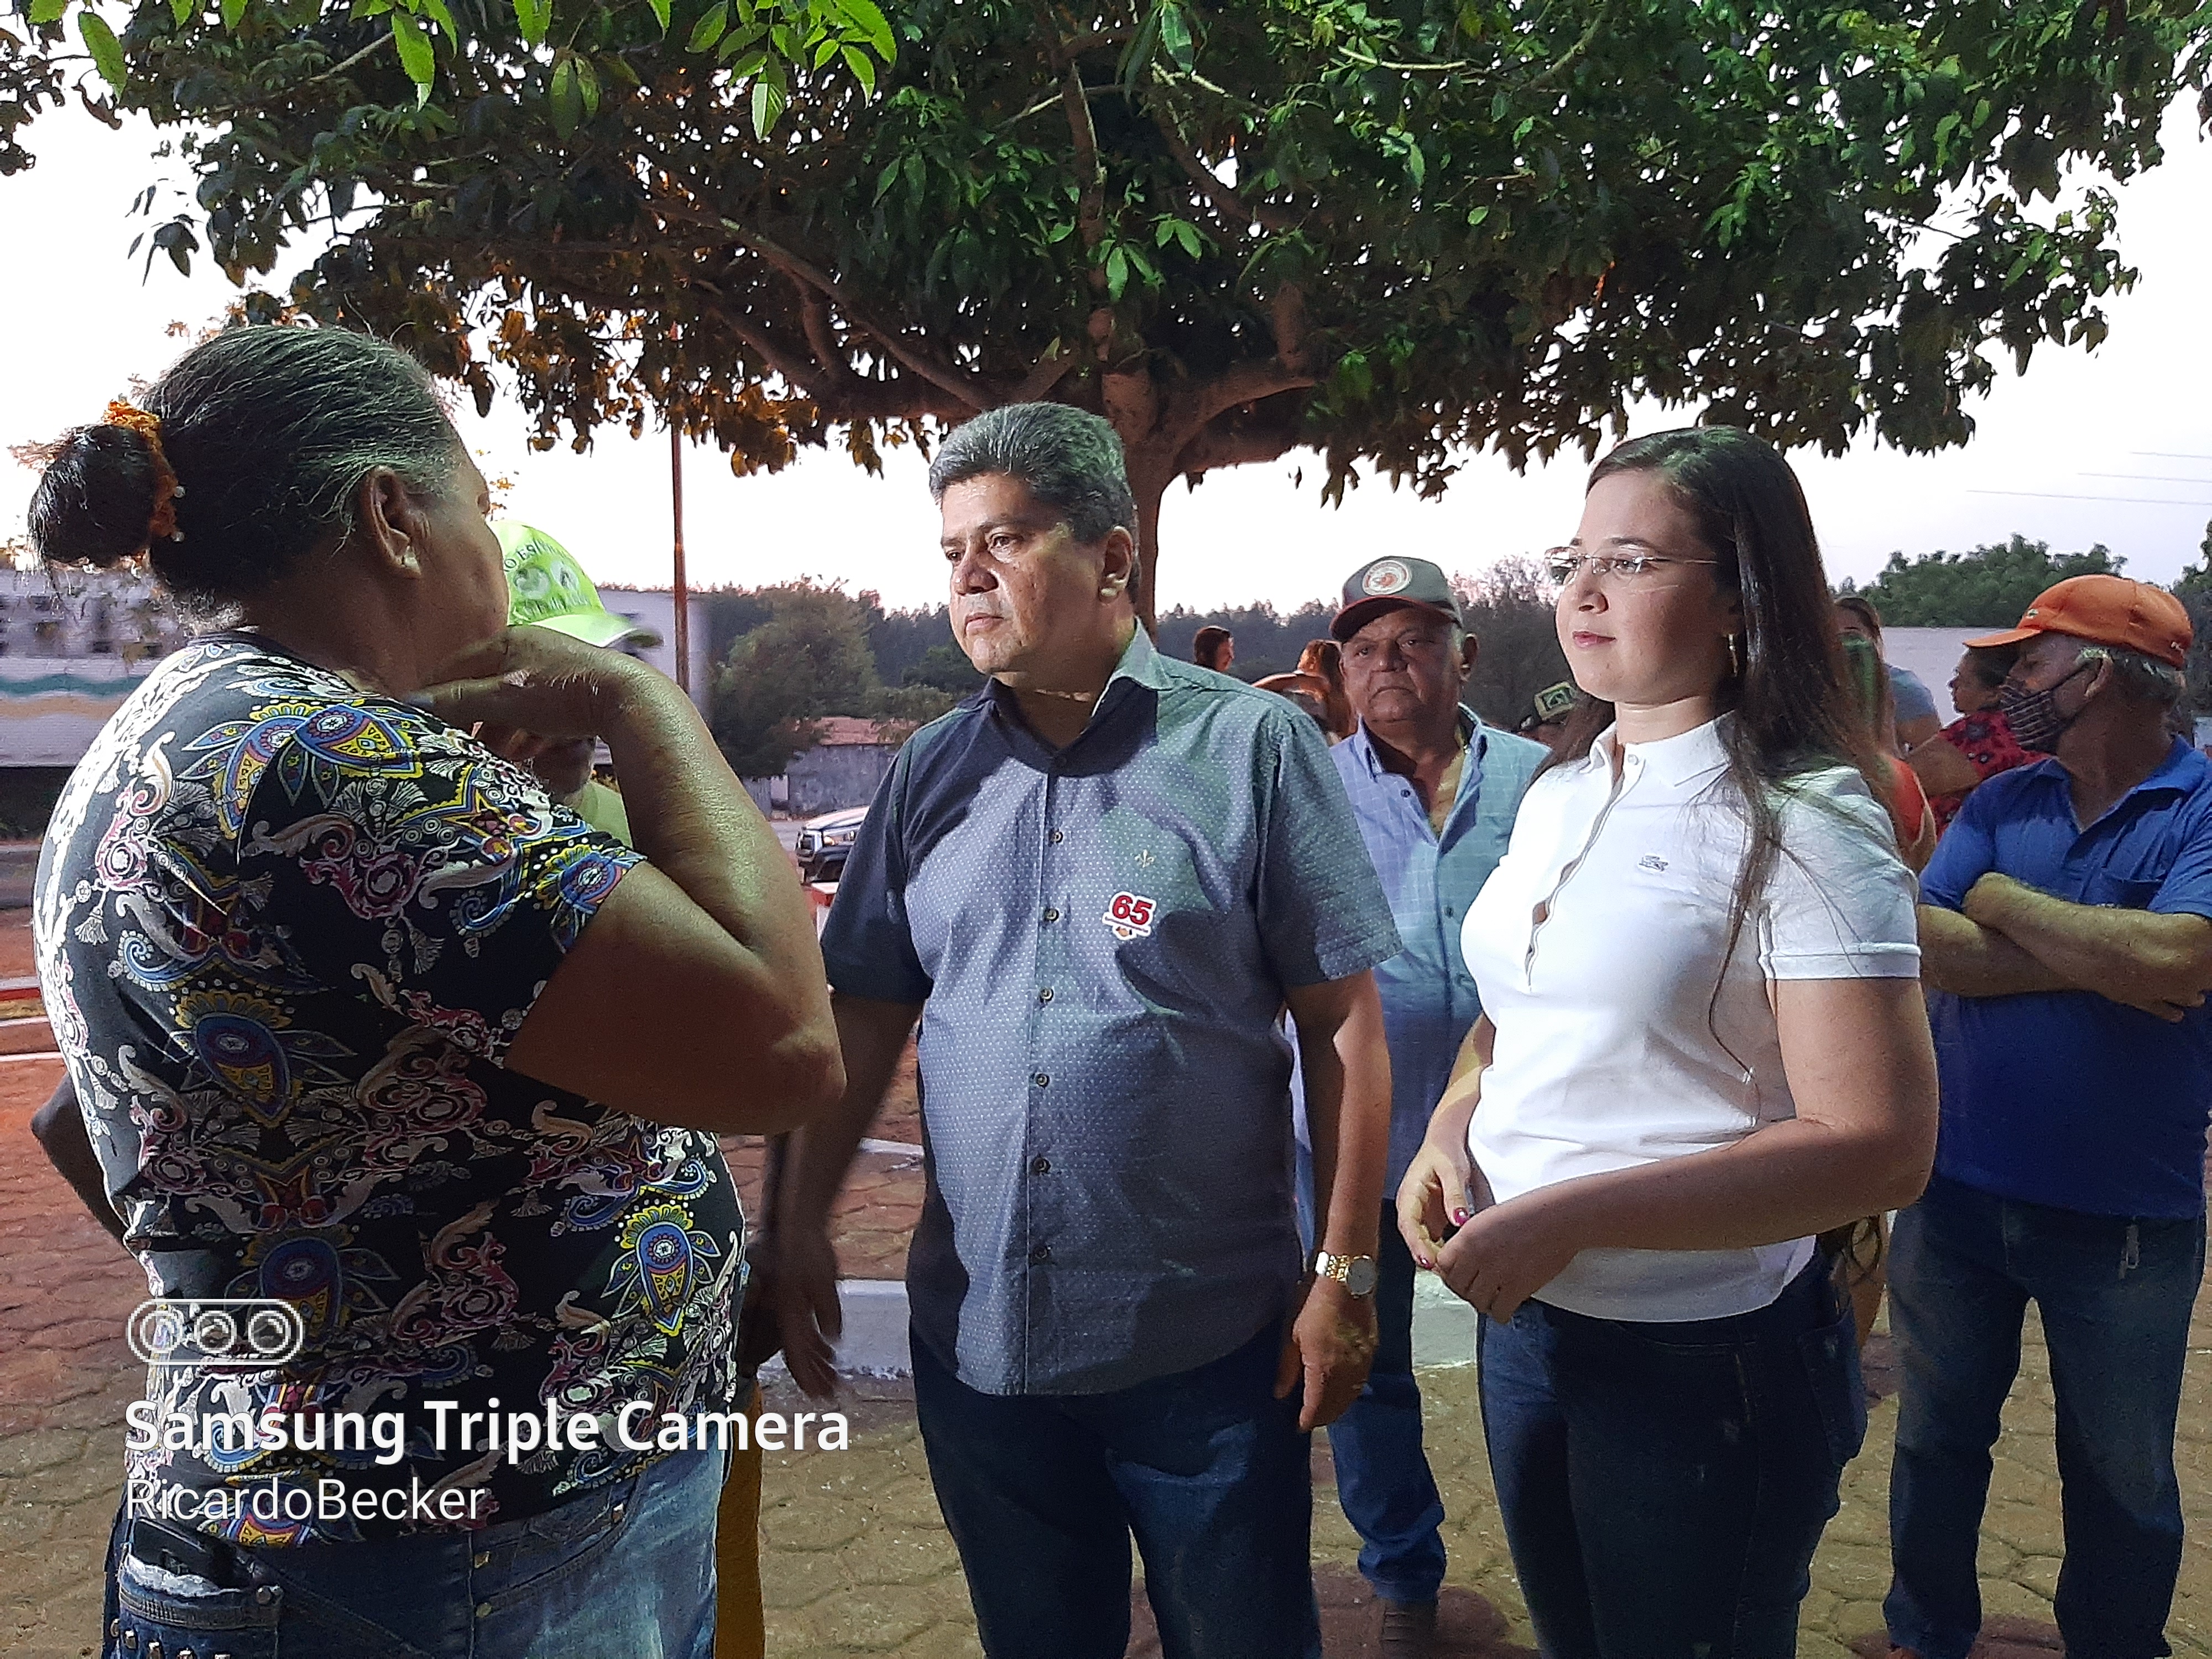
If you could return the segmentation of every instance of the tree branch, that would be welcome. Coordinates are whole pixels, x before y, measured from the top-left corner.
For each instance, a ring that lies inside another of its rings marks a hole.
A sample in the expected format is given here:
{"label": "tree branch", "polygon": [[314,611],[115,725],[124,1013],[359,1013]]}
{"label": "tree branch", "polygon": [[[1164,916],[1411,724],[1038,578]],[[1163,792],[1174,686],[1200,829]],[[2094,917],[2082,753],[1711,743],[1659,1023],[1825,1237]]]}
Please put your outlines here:
{"label": "tree branch", "polygon": [[1167,149],[1199,191],[1219,214],[1239,223],[1275,231],[1288,228],[1296,222],[1292,216],[1267,205],[1249,204],[1212,172],[1194,153],[1170,112],[1149,110]]}
{"label": "tree branch", "polygon": [[1317,383],[1317,375],[1291,368],[1279,357],[1235,364],[1195,390],[1200,426],[1230,410],[1289,391],[1309,389]]}
{"label": "tree branch", "polygon": [[1055,338],[1032,370],[1015,389],[1012,401],[1026,403],[1043,400],[1075,367],[1078,360],[1074,353],[1061,353],[1060,341]]}
{"label": "tree branch", "polygon": [[[1061,100],[1067,115],[1074,151],[1075,171],[1079,183],[1078,227],[1086,249],[1094,252],[1103,237],[1103,169],[1098,155],[1095,131],[1078,68],[1071,64],[1062,81]],[[1095,290],[1103,291],[1104,275],[1094,262],[1090,279]]]}
{"label": "tree branch", "polygon": [[1583,33],[1569,50],[1529,82],[1528,90],[1540,89],[1547,86],[1587,54],[1610,20],[1615,0],[1602,0]]}
{"label": "tree branch", "polygon": [[857,380],[841,344],[835,337],[825,298],[818,289],[794,283],[799,291],[802,326],[814,359],[819,364],[827,384],[842,390],[848,383]]}
{"label": "tree branch", "polygon": [[1002,394],[982,378],[963,371],[868,317],[852,303],[837,280],[763,234],[723,217],[719,223],[730,235],[794,281],[811,287],[836,305],[847,319],[908,371],[957,399],[969,414],[1006,401]]}

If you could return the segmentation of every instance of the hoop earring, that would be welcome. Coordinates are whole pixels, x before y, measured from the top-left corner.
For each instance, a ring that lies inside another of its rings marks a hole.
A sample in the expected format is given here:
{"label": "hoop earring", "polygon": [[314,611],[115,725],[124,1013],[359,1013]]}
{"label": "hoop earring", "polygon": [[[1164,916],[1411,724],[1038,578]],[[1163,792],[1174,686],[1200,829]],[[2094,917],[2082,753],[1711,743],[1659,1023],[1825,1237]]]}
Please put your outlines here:
{"label": "hoop earring", "polygon": [[1734,633],[1725,636],[1729,659],[1731,678],[1741,678],[1742,670],[1737,637]]}

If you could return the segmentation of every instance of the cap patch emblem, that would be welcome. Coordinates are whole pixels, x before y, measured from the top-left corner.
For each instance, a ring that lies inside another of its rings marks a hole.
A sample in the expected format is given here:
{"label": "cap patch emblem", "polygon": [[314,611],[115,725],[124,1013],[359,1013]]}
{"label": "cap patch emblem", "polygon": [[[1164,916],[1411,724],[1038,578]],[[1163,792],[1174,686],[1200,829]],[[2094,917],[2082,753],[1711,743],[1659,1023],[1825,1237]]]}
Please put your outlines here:
{"label": "cap patch emblem", "polygon": [[1411,574],[1404,563],[1395,559],[1389,559],[1378,562],[1370,568],[1362,582],[1363,592],[1370,596],[1386,596],[1398,592],[1407,586],[1412,580]]}
{"label": "cap patch emblem", "polygon": [[1156,900],[1126,890],[1115,893],[1101,920],[1121,941],[1150,936],[1156,905]]}

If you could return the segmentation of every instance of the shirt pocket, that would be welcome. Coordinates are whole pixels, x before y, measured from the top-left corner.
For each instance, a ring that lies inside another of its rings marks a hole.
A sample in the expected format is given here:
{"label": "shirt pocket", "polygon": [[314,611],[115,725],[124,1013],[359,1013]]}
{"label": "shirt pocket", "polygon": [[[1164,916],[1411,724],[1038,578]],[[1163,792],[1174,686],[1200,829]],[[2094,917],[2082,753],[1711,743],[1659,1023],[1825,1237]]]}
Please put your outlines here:
{"label": "shirt pocket", "polygon": [[2163,877],[2118,876],[2101,872],[2087,884],[2082,902],[2097,906],[2146,910],[2163,884]]}

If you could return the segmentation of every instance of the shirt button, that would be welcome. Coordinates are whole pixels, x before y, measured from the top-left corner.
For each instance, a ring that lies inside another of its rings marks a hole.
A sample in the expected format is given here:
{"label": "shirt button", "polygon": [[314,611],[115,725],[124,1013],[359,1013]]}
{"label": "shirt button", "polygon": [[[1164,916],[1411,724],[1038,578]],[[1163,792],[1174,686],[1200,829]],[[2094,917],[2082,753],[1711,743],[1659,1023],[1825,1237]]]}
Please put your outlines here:
{"label": "shirt button", "polygon": [[1050,1246],[1038,1245],[1030,1252],[1030,1260],[1034,1264],[1042,1264],[1049,1261],[1051,1258]]}
{"label": "shirt button", "polygon": [[1034,1086],[1040,1089],[1047,1087],[1049,1082],[1048,1074],[1041,1072],[1034,1074],[1032,1080]]}
{"label": "shirt button", "polygon": [[1043,921],[1048,924],[1056,922],[1060,918],[1060,913],[1057,908],[1048,908],[1044,910],[1042,917]]}
{"label": "shirt button", "polygon": [[494,1611],[492,1605],[489,1601],[477,1604],[475,1609],[475,1615],[478,1620],[489,1618]]}
{"label": "shirt button", "polygon": [[1059,830],[1055,829],[1050,831],[1048,840],[1054,843],[1060,843],[1064,839],[1063,832]]}
{"label": "shirt button", "polygon": [[477,1569],[482,1569],[488,1565],[490,1558],[488,1553],[478,1553],[472,1557],[472,1566]]}
{"label": "shirt button", "polygon": [[1039,993],[1039,1000],[1040,1003],[1048,1004],[1054,1000],[1054,993],[1051,988],[1042,988]]}
{"label": "shirt button", "polygon": [[1052,1167],[1048,1158],[1040,1155],[1031,1164],[1031,1172],[1035,1175],[1042,1176],[1049,1173]]}

